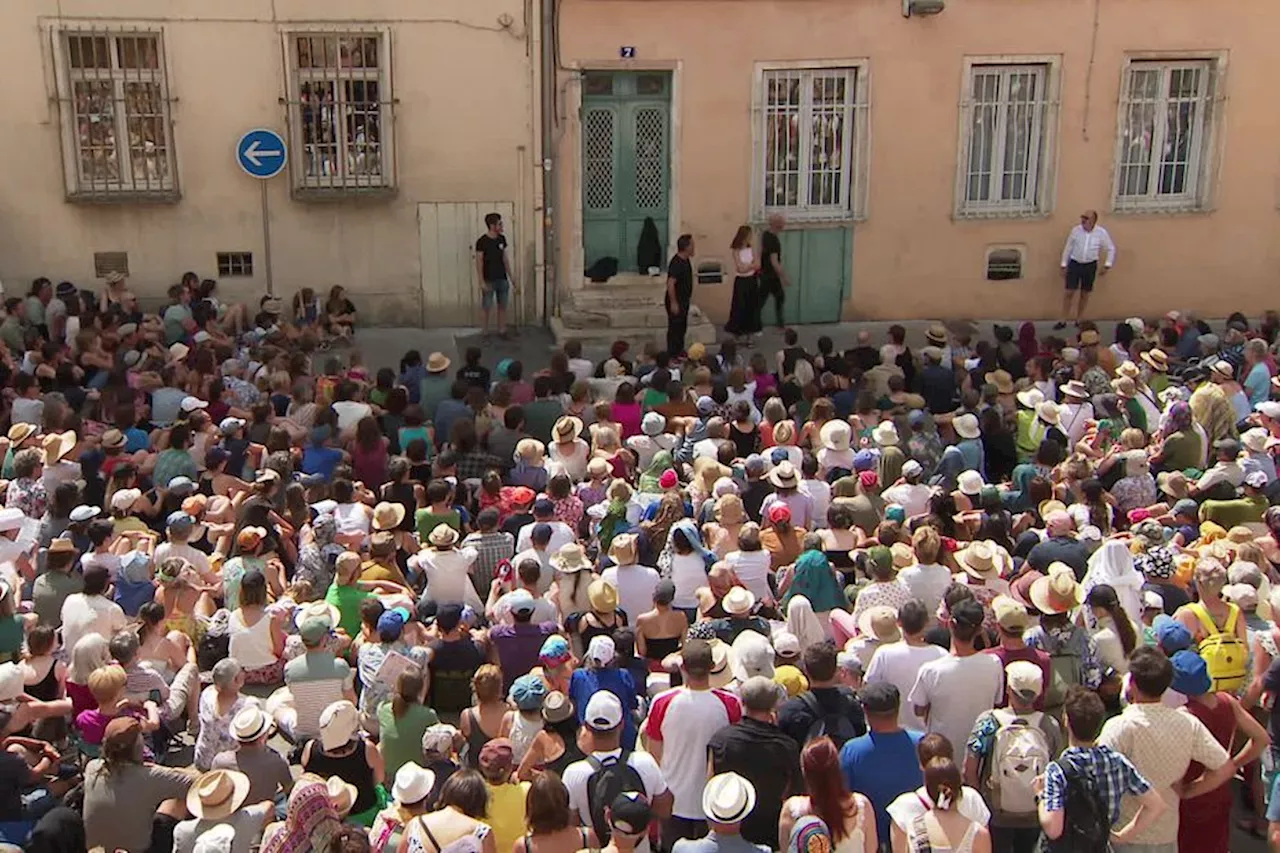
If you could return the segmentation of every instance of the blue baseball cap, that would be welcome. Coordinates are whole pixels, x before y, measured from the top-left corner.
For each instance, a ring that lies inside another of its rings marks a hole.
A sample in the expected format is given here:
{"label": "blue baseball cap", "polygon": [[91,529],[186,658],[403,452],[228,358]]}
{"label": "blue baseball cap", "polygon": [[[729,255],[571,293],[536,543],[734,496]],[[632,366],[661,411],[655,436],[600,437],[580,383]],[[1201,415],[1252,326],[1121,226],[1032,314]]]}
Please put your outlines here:
{"label": "blue baseball cap", "polygon": [[407,620],[405,612],[398,607],[384,612],[379,618],[377,624],[377,631],[384,641],[393,641],[399,638]]}
{"label": "blue baseball cap", "polygon": [[1169,658],[1173,668],[1172,689],[1187,696],[1198,696],[1208,693],[1212,688],[1212,680],[1208,672],[1205,660],[1196,652],[1185,648],[1175,653]]}
{"label": "blue baseball cap", "polygon": [[180,528],[184,527],[189,528],[195,525],[195,519],[190,515],[180,510],[169,514],[166,520],[166,524],[168,528]]}
{"label": "blue baseball cap", "polygon": [[1191,648],[1193,641],[1192,634],[1184,625],[1167,615],[1156,616],[1152,624],[1160,649],[1169,655]]}
{"label": "blue baseball cap", "polygon": [[854,455],[853,464],[854,470],[858,472],[876,469],[877,461],[876,454],[867,448],[859,451]]}
{"label": "blue baseball cap", "polygon": [[714,412],[716,407],[715,401],[710,397],[705,395],[698,398],[696,402],[696,409],[699,415],[708,416]]}
{"label": "blue baseball cap", "polygon": [[556,509],[554,504],[549,498],[540,498],[534,502],[533,513],[541,516],[554,515]]}

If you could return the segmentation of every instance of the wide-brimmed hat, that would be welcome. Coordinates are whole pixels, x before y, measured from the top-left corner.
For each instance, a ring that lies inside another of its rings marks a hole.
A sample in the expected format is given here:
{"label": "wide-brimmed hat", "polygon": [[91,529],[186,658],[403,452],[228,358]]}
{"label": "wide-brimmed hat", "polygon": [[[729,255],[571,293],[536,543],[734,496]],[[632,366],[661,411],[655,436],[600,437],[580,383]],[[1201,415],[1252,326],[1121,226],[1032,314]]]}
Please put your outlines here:
{"label": "wide-brimmed hat", "polygon": [[406,510],[403,504],[383,501],[377,504],[374,508],[373,513],[372,526],[374,530],[394,530],[404,521]]}
{"label": "wide-brimmed hat", "polygon": [[106,430],[102,435],[100,441],[102,449],[111,450],[121,448],[126,445],[127,439],[121,431],[115,428]]}
{"label": "wide-brimmed hat", "polygon": [[326,707],[319,717],[319,728],[321,744],[325,750],[334,750],[348,743],[359,729],[359,713],[354,704],[347,700],[339,700]]}
{"label": "wide-brimmed hat", "polygon": [[1130,379],[1137,380],[1140,375],[1140,369],[1136,363],[1131,361],[1125,361],[1118,365],[1115,372],[1119,377],[1126,377]]}
{"label": "wide-brimmed hat", "polygon": [[655,437],[662,434],[666,428],[666,419],[661,413],[654,411],[650,411],[643,416],[641,423],[641,432],[646,436],[651,437]]}
{"label": "wide-brimmed hat", "polygon": [[1054,401],[1045,400],[1037,405],[1035,408],[1037,418],[1047,424],[1054,426],[1059,425],[1061,418],[1060,411],[1058,406]]}
{"label": "wide-brimmed hat", "polygon": [[244,708],[233,717],[230,726],[230,732],[233,738],[240,742],[252,742],[262,737],[273,729],[273,719],[259,707],[255,705]]}
{"label": "wide-brimmed hat", "polygon": [[1029,409],[1035,409],[1045,400],[1043,392],[1041,392],[1039,388],[1031,387],[1015,393],[1015,398],[1019,404]]}
{"label": "wide-brimmed hat", "polygon": [[609,545],[608,556],[619,565],[630,565],[636,562],[638,558],[638,535],[628,533],[615,535]]}
{"label": "wide-brimmed hat", "polygon": [[731,616],[748,616],[756,603],[756,596],[749,590],[740,586],[733,586],[723,598],[721,602],[722,609]]}
{"label": "wide-brimmed hat", "polygon": [[1132,378],[1125,376],[1121,376],[1111,380],[1110,385],[1117,395],[1123,399],[1133,399],[1136,395],[1137,391],[1135,382]]}
{"label": "wide-brimmed hat", "polygon": [[797,487],[799,482],[798,475],[793,465],[790,461],[783,461],[772,470],[769,475],[769,480],[776,488],[783,489],[792,489]]}
{"label": "wide-brimmed hat", "polygon": [[583,430],[583,421],[579,418],[572,416],[563,416],[556,421],[552,431],[553,438],[560,442],[566,442],[571,441],[577,437]]}
{"label": "wide-brimmed hat", "polygon": [[1064,396],[1082,400],[1087,399],[1091,396],[1087,388],[1081,380],[1072,379],[1062,385],[1060,389]]}
{"label": "wide-brimmed hat", "polygon": [[898,569],[907,567],[916,563],[916,558],[912,546],[904,542],[895,542],[890,547],[892,558],[893,568]]}
{"label": "wide-brimmed hat", "polygon": [[775,660],[775,650],[768,639],[764,635],[753,630],[744,630],[737,635],[730,647],[730,668],[740,687],[753,677],[759,676],[772,680],[776,673]]}
{"label": "wide-brimmed hat", "polygon": [[1015,389],[1014,381],[1010,373],[1002,369],[985,374],[984,379],[987,384],[995,385],[999,394],[1013,394]]}
{"label": "wide-brimmed hat", "polygon": [[946,346],[948,339],[948,334],[945,326],[940,323],[935,323],[930,325],[926,331],[925,336],[927,341],[938,346]]}
{"label": "wide-brimmed hat", "polygon": [[615,586],[601,579],[595,579],[588,585],[588,599],[593,610],[600,613],[611,613],[616,611],[618,603],[618,593]]}
{"label": "wide-brimmed hat", "polygon": [[796,426],[794,420],[783,420],[774,424],[773,431],[775,446],[784,446],[790,444],[796,437]]}
{"label": "wide-brimmed hat", "polygon": [[849,449],[852,434],[850,424],[844,420],[835,419],[825,423],[820,430],[820,440],[823,447],[836,452],[844,451]]}
{"label": "wide-brimmed hat", "polygon": [[227,817],[239,810],[247,798],[251,784],[248,776],[239,771],[218,769],[206,772],[196,779],[188,790],[186,800],[187,809],[198,819],[217,821]]}
{"label": "wide-brimmed hat", "polygon": [[584,547],[580,544],[575,542],[563,545],[556,554],[551,557],[550,561],[555,568],[564,573],[574,573],[585,570],[590,570],[593,566],[592,561],[587,557]]}
{"label": "wide-brimmed hat", "polygon": [[1271,436],[1268,430],[1260,427],[1256,427],[1247,430],[1239,436],[1241,443],[1249,452],[1262,453],[1277,442]]}
{"label": "wide-brimmed hat", "polygon": [[751,782],[736,773],[728,772],[711,777],[706,783],[702,796],[702,808],[708,820],[722,824],[731,824],[740,823],[750,815],[756,805],[756,791]]}
{"label": "wide-brimmed hat", "polygon": [[338,775],[331,775],[325,782],[329,801],[341,819],[347,816],[353,807],[358,795],[358,791],[356,787]]}
{"label": "wide-brimmed hat", "polygon": [[313,601],[300,606],[294,613],[294,625],[300,630],[305,623],[320,621],[327,622],[330,629],[340,623],[340,611],[336,606],[324,601]]}
{"label": "wide-brimmed hat", "polygon": [[1053,571],[1051,565],[1049,574],[1036,580],[1031,586],[1029,595],[1032,604],[1041,614],[1048,615],[1067,613],[1084,601],[1083,588],[1077,583],[1073,571]]}
{"label": "wide-brimmed hat", "polygon": [[866,609],[860,614],[857,624],[859,634],[865,637],[873,637],[883,643],[897,642],[901,637],[901,632],[897,622],[897,610],[887,605],[878,605]]}
{"label": "wide-brimmed hat", "polygon": [[1008,554],[1002,547],[988,540],[980,540],[972,543],[956,555],[956,562],[968,574],[976,578],[985,580],[997,578],[1008,564]]}
{"label": "wide-brimmed hat", "polygon": [[141,497],[142,493],[140,489],[131,488],[118,490],[112,495],[111,502],[111,508],[116,511],[125,512],[129,512]]}
{"label": "wide-brimmed hat", "polygon": [[1158,489],[1162,492],[1176,499],[1182,499],[1188,497],[1190,493],[1191,485],[1184,473],[1180,471],[1165,471],[1158,474],[1156,478]]}
{"label": "wide-brimmed hat", "polygon": [[968,470],[961,473],[957,479],[957,488],[963,494],[969,496],[976,496],[980,494],[982,489],[986,484],[981,474],[975,470]]}
{"label": "wide-brimmed hat", "polygon": [[396,773],[391,792],[396,801],[402,805],[418,803],[425,799],[431,792],[435,785],[435,773],[421,766],[412,760],[400,766]]}
{"label": "wide-brimmed hat", "polygon": [[1168,372],[1169,356],[1162,349],[1151,349],[1141,353],[1140,358],[1155,370],[1159,372]]}
{"label": "wide-brimmed hat", "polygon": [[457,542],[459,538],[459,532],[446,523],[440,523],[433,528],[428,535],[428,540],[430,545],[441,548],[451,546]]}
{"label": "wide-brimmed hat", "polygon": [[17,445],[29,438],[37,432],[37,427],[29,423],[15,423],[8,429],[7,436],[12,445]]}
{"label": "wide-brimmed hat", "polygon": [[872,437],[874,442],[880,446],[897,446],[899,443],[899,437],[895,426],[892,421],[881,421],[872,431]]}
{"label": "wide-brimmed hat", "polygon": [[966,413],[956,417],[953,421],[953,427],[958,436],[964,439],[977,439],[980,435],[980,425],[977,417],[971,413]]}
{"label": "wide-brimmed hat", "polygon": [[74,448],[77,442],[76,434],[72,429],[61,433],[53,433],[45,436],[42,442],[45,458],[44,465],[53,465],[59,461]]}
{"label": "wide-brimmed hat", "polygon": [[426,371],[429,373],[440,373],[445,371],[449,368],[451,361],[448,357],[441,352],[436,351],[430,354],[426,362]]}
{"label": "wide-brimmed hat", "polygon": [[169,361],[174,362],[179,362],[185,360],[190,352],[190,347],[180,342],[176,342],[168,348],[168,353]]}

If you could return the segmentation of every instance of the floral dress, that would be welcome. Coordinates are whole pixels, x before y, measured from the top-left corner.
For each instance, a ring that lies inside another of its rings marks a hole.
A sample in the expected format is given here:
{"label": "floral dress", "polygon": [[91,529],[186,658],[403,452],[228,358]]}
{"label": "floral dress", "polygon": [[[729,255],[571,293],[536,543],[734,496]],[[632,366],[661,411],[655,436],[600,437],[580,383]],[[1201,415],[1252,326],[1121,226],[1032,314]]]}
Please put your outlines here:
{"label": "floral dress", "polygon": [[234,751],[237,747],[238,743],[230,731],[231,722],[237,713],[249,707],[260,705],[255,697],[240,695],[226,714],[219,714],[216,687],[210,685],[202,691],[199,701],[199,711],[200,731],[195,745],[193,764],[202,771],[206,771],[211,767],[213,759],[219,752]]}

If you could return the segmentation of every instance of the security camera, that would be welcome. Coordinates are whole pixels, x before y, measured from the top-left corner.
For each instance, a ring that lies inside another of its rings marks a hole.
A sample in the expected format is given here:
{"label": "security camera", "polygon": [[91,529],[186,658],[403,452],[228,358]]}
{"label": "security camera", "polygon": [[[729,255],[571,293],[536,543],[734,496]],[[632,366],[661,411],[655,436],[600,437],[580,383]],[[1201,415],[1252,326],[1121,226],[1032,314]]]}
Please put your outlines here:
{"label": "security camera", "polygon": [[913,15],[922,16],[928,16],[935,15],[943,11],[945,7],[945,0],[903,0],[903,17],[909,17]]}

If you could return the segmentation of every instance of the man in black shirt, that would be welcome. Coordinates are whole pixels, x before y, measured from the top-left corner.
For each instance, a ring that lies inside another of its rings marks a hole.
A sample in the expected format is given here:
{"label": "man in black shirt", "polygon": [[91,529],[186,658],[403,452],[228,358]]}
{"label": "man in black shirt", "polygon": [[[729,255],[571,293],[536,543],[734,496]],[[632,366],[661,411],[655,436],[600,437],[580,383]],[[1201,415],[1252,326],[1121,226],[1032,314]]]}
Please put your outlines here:
{"label": "man in black shirt", "polygon": [[773,214],[768,221],[768,228],[761,236],[761,268],[760,303],[761,315],[770,296],[775,297],[776,324],[779,329],[783,328],[784,288],[790,285],[781,261],[781,244],[778,236],[785,227],[785,218],[780,214]]}
{"label": "man in black shirt", "polygon": [[488,336],[490,309],[497,303],[497,324],[499,337],[507,338],[505,313],[510,291],[514,286],[501,216],[497,213],[490,213],[485,216],[486,233],[478,239],[475,246],[477,271],[482,287],[483,334]]}
{"label": "man in black shirt", "polygon": [[668,269],[668,279],[664,302],[668,321],[666,350],[669,356],[673,358],[682,356],[685,351],[685,342],[693,285],[693,271],[690,258],[694,255],[694,242],[691,234],[683,234],[678,238],[676,255],[671,259]]}
{"label": "man in black shirt", "polygon": [[810,684],[809,690],[785,702],[778,711],[778,728],[803,747],[809,739],[821,717],[823,733],[832,739],[838,749],[849,739],[860,736],[866,732],[866,720],[855,692],[838,682],[838,652],[830,640],[807,647],[802,653],[804,665]]}

